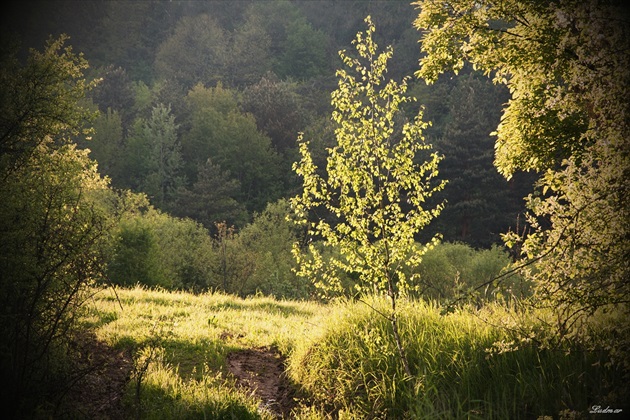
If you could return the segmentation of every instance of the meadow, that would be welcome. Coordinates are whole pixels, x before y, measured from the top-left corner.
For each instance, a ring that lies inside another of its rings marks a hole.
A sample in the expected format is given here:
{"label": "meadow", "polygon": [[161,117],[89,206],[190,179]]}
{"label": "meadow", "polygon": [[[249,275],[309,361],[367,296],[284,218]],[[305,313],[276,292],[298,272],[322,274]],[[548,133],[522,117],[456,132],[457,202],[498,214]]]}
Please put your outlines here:
{"label": "meadow", "polygon": [[545,313],[519,313],[500,304],[490,304],[482,308],[465,308],[444,315],[438,305],[418,300],[400,302],[401,333],[415,377],[407,377],[400,364],[387,320],[381,314],[387,310],[387,302],[379,298],[323,304],[311,301],[280,300],[264,296],[242,298],[220,293],[195,294],[135,287],[99,290],[86,306],[80,323],[94,331],[97,340],[114,350],[129,363],[120,406],[126,418],[161,419],[165,418],[268,419],[278,418],[313,419],[414,418],[420,419],[481,418],[588,418],[590,406],[616,404],[614,391],[621,379],[606,364],[606,353],[576,348],[546,346],[535,340],[523,340],[523,329],[540,332],[545,326]]}

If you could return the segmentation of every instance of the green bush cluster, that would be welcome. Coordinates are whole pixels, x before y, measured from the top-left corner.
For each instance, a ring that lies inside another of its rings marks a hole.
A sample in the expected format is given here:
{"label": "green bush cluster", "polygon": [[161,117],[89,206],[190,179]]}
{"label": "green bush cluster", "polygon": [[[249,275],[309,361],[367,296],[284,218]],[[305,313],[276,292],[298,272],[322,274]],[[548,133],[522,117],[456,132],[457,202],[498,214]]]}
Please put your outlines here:
{"label": "green bush cluster", "polygon": [[[460,297],[473,298],[479,305],[492,301],[508,302],[512,298],[521,299],[531,295],[530,285],[517,273],[510,273],[513,261],[504,247],[494,246],[489,249],[476,249],[465,243],[453,243],[443,242],[427,250],[423,256],[421,264],[413,271],[406,270],[405,275],[410,279],[409,295],[415,298],[446,303]],[[339,294],[348,297],[357,296],[356,286],[359,277],[353,273],[338,273],[344,293]],[[337,248],[321,249],[323,261],[329,261],[333,258],[341,258]],[[327,297],[340,296],[327,293]],[[319,243],[314,246],[319,248]]]}
{"label": "green bush cluster", "polygon": [[113,284],[130,285],[140,284],[168,289],[185,289],[196,290],[208,287],[213,262],[212,243],[209,234],[200,224],[189,219],[179,219],[152,209],[146,213],[135,215],[121,223],[115,241],[113,255],[108,267],[108,273]]}
{"label": "green bush cluster", "polygon": [[104,196],[109,195],[108,182],[97,174],[95,163],[89,159],[87,152],[77,149],[70,139],[82,132],[82,122],[90,116],[85,110],[76,106],[88,86],[81,76],[87,64],[82,57],[63,47],[65,36],[55,41],[50,39],[42,52],[31,51],[27,60],[20,60],[9,42],[0,54],[0,186],[0,337],[0,389],[0,404],[5,418],[27,418],[36,411],[50,405],[55,406],[70,384],[67,354],[70,354],[69,342],[75,331],[75,319],[85,299],[88,286],[101,274],[103,263],[101,246],[117,215],[106,207]]}
{"label": "green bush cluster", "polygon": [[529,295],[529,287],[517,273],[504,276],[498,281],[492,281],[507,271],[512,264],[512,260],[505,248],[496,245],[489,249],[475,249],[465,243],[442,243],[428,251],[423,257],[422,263],[418,268],[415,286],[416,293],[423,298],[443,301],[457,297],[463,293],[477,289],[477,296],[485,301],[515,297],[521,298]]}
{"label": "green bush cluster", "polygon": [[310,287],[307,281],[296,277],[292,271],[293,265],[290,249],[297,236],[294,226],[287,221],[288,203],[283,200],[269,204],[266,210],[256,216],[254,221],[238,232],[224,223],[217,224],[213,233],[192,219],[174,217],[152,208],[136,212],[121,222],[113,238],[107,271],[109,280],[115,285],[132,286],[138,284],[170,290],[187,290],[198,292],[217,290],[242,296],[247,296],[259,293],[286,298],[304,298],[309,296]]}

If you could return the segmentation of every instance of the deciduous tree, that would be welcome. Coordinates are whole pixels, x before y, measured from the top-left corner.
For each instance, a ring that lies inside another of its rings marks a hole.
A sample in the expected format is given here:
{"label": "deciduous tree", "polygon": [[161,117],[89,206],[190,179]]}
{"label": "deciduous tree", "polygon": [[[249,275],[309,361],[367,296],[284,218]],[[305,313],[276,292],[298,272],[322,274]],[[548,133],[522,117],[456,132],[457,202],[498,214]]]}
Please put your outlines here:
{"label": "deciduous tree", "polygon": [[[404,269],[419,265],[424,249],[416,246],[415,235],[440,213],[442,205],[427,209],[425,202],[434,192],[442,188],[444,182],[437,182],[439,156],[434,153],[429,155],[430,145],[424,143],[422,133],[426,123],[422,122],[421,114],[399,126],[400,106],[411,99],[405,95],[407,87],[406,78],[400,83],[384,78],[388,61],[393,53],[391,48],[379,53],[372,38],[375,28],[368,16],[366,33],[359,32],[354,42],[359,58],[352,58],[343,50],[340,55],[347,69],[338,70],[338,89],[332,93],[333,112],[332,117],[336,124],[336,144],[329,149],[325,176],[318,175],[306,142],[300,138],[301,159],[293,168],[303,180],[303,193],[292,200],[294,210],[299,220],[307,227],[309,236],[316,240],[322,240],[325,247],[339,249],[339,254],[325,263],[319,249],[311,243],[306,254],[296,243],[294,253],[299,264],[299,274],[310,278],[325,291],[342,291],[340,272],[353,273],[359,278],[358,288],[361,293],[384,292],[391,300],[391,313],[387,315],[392,324],[394,336],[407,375],[411,375],[397,327],[396,300],[405,293],[408,283]],[[310,212],[323,210],[336,218],[334,222],[322,218],[311,222]]]}
{"label": "deciduous tree", "polygon": [[[481,1],[472,2],[456,0],[446,2],[429,0],[416,3],[421,11],[414,25],[422,31],[422,48],[425,53],[418,75],[431,82],[444,70],[460,70],[466,61],[509,88],[512,97],[504,108],[501,122],[497,128],[495,165],[508,178],[518,169],[539,171],[538,191],[528,197],[533,233],[522,241],[522,263],[536,267],[528,273],[536,284],[536,305],[550,308],[558,316],[557,330],[561,337],[584,336],[588,331],[582,324],[599,311],[619,312],[621,318],[629,319],[630,285],[630,223],[630,190],[628,181],[630,173],[630,54],[629,17],[623,2],[577,1],[549,2],[525,2],[513,0],[499,2]],[[616,339],[609,345],[623,363],[629,362],[630,326],[627,322],[614,326]],[[516,234],[506,235],[507,244],[513,244],[521,240]]]}
{"label": "deciduous tree", "polygon": [[12,55],[3,55],[0,70],[0,217],[0,382],[3,390],[2,403],[6,416],[28,416],[35,405],[56,392],[63,392],[67,384],[60,373],[64,365],[57,357],[68,342],[75,318],[85,299],[86,287],[102,274],[104,261],[102,245],[113,220],[103,197],[110,194],[106,180],[98,175],[95,162],[89,159],[87,151],[78,150],[70,139],[81,133],[86,112],[77,105],[89,86],[83,78],[83,71],[87,66],[85,60],[64,45],[65,37],[49,41],[43,52],[32,51],[26,65],[19,65]]}
{"label": "deciduous tree", "polygon": [[229,52],[227,35],[216,20],[206,14],[201,14],[196,16],[184,16],[177,24],[173,34],[160,45],[155,58],[155,70],[158,77],[168,80],[174,80],[187,89],[191,88],[198,83],[213,85],[222,80]]}
{"label": "deciduous tree", "polygon": [[181,138],[184,158],[188,165],[189,178],[194,181],[196,177],[195,172],[199,164],[205,164],[209,158],[224,171],[229,171],[231,178],[236,179],[241,187],[237,199],[250,213],[263,210],[267,202],[277,199],[280,185],[279,164],[279,156],[273,149],[269,138],[258,130],[253,116],[239,111],[235,92],[220,85],[214,88],[208,88],[198,85],[188,93],[187,97],[191,112],[190,130]]}

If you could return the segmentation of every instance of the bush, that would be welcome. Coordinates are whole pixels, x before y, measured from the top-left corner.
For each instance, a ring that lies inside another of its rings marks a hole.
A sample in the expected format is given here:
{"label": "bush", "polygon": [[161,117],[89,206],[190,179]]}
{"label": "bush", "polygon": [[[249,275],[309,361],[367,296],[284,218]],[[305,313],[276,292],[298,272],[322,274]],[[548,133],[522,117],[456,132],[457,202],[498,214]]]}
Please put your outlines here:
{"label": "bush", "polygon": [[137,284],[168,289],[183,289],[197,291],[207,290],[215,285],[211,269],[216,258],[209,233],[202,225],[189,219],[179,219],[152,209],[142,214],[137,214],[122,222],[115,238],[114,249],[108,268],[108,276],[114,284],[129,286]]}
{"label": "bush", "polygon": [[282,200],[276,203],[272,203],[239,233],[225,223],[216,223],[216,234],[213,238],[202,225],[192,220],[173,217],[151,208],[147,211],[138,213],[121,222],[115,237],[108,267],[108,276],[114,284],[129,286],[139,284],[152,287],[160,287],[168,290],[183,289],[199,292],[212,289],[247,297],[259,293],[283,298],[307,298],[311,290],[307,280],[299,278],[292,271],[294,262],[291,253],[291,247],[297,236],[295,226],[285,219],[290,209],[287,200]]}
{"label": "bush", "polygon": [[287,220],[287,216],[291,211],[287,200],[281,200],[275,203],[270,203],[263,212],[255,216],[254,221],[243,229],[239,235],[241,245],[248,250],[254,259],[253,270],[247,286],[244,290],[245,294],[253,294],[259,292],[279,298],[309,298],[311,287],[307,279],[297,277],[293,271],[295,263],[291,253],[292,244],[298,239],[298,233],[294,224]]}
{"label": "bush", "polygon": [[[490,281],[510,269],[512,261],[507,251],[498,246],[487,249],[477,250],[464,243],[441,243],[436,246],[427,250],[418,268],[413,272],[404,272],[410,280],[411,297],[444,302],[455,299],[489,281],[489,284],[471,295],[477,298],[477,303],[500,300],[505,302],[513,297],[522,298],[530,295],[529,285],[518,274],[509,274],[495,282]],[[343,296],[348,297],[355,297],[360,294],[356,287],[359,276],[354,273],[338,273],[342,292],[326,291],[324,294],[326,298]],[[315,246],[321,253],[323,261],[327,262],[334,258],[341,258],[339,251],[333,247],[324,247],[315,242]]]}
{"label": "bush", "polygon": [[40,146],[30,155],[28,161],[9,174],[0,170],[0,260],[0,379],[5,399],[3,406],[8,416],[12,416],[12,411],[28,414],[33,405],[45,399],[60,397],[68,383],[61,379],[68,373],[62,358],[76,326],[74,322],[85,300],[89,285],[102,275],[104,264],[101,246],[113,219],[102,204],[100,199],[108,192],[106,182],[97,175],[95,165],[87,158],[87,153],[79,151],[73,146],[65,146],[55,151]]}
{"label": "bush", "polygon": [[420,297],[429,299],[446,300],[456,298],[460,293],[474,289],[490,281],[487,286],[480,289],[479,298],[488,301],[512,296],[523,297],[529,295],[529,287],[523,283],[523,279],[515,274],[508,275],[499,282],[491,282],[512,264],[510,256],[504,249],[498,246],[494,246],[490,249],[476,250],[463,243],[441,243],[426,253],[418,270],[418,279],[415,285]]}
{"label": "bush", "polygon": [[121,285],[132,285],[136,284],[153,285],[160,283],[157,242],[154,233],[145,222],[139,217],[134,219],[123,222],[119,228],[120,230],[116,239],[115,249],[113,258],[108,267],[108,275],[113,283]]}

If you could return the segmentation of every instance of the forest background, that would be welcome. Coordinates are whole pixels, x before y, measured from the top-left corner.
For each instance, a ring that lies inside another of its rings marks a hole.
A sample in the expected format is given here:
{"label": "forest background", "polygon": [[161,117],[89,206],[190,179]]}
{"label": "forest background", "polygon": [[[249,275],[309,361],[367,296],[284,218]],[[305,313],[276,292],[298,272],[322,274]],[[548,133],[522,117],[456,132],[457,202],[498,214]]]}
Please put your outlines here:
{"label": "forest background", "polygon": [[[99,173],[110,178],[113,187],[144,193],[158,213],[152,212],[153,218],[137,218],[122,225],[119,248],[109,269],[113,282],[195,288],[222,287],[227,291],[245,294],[261,291],[287,297],[306,297],[305,285],[297,285],[286,261],[275,285],[261,279],[242,280],[254,276],[253,262],[244,255],[283,246],[295,232],[265,232],[267,244],[252,244],[256,231],[280,226],[251,225],[257,215],[287,212],[286,199],[295,195],[301,186],[290,166],[298,159],[297,140],[299,131],[314,142],[316,165],[325,167],[326,148],[335,142],[329,95],[335,87],[335,71],[341,64],[337,51],[347,48],[369,13],[378,29],[376,42],[393,46],[395,53],[387,75],[396,80],[416,72],[420,55],[418,31],[413,27],[414,7],[408,2],[263,1],[207,2],[17,2],[5,16],[4,28],[21,34],[23,47],[42,48],[49,36],[69,35],[66,43],[88,60],[87,78],[101,81],[87,96],[88,107],[98,112],[93,135],[75,138],[79,147],[90,149],[90,157],[98,162]],[[502,106],[509,98],[507,90],[468,68],[455,77],[447,73],[431,86],[417,79],[410,83],[409,95],[419,100],[405,110],[408,116],[416,115],[420,106],[426,107],[424,119],[432,123],[424,135],[445,158],[440,167],[440,177],[449,181],[446,189],[433,200],[447,203],[442,215],[423,232],[423,240],[440,231],[445,242],[460,242],[483,250],[502,243],[500,235],[510,230],[523,230],[524,200],[535,178],[519,173],[508,181],[494,169],[494,139],[490,134],[499,123]],[[172,217],[193,219],[217,238],[222,238],[240,251],[222,248],[225,253],[239,254],[212,275],[199,267],[188,267],[186,279],[173,273],[187,268],[165,263],[196,241],[173,241],[165,231]]]}

